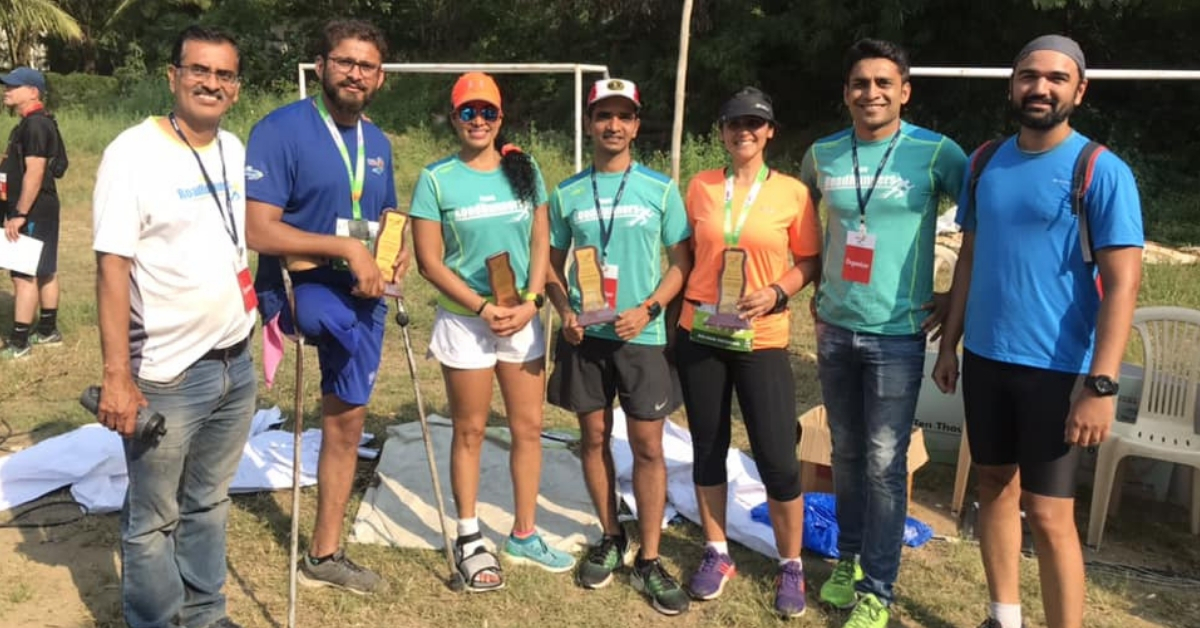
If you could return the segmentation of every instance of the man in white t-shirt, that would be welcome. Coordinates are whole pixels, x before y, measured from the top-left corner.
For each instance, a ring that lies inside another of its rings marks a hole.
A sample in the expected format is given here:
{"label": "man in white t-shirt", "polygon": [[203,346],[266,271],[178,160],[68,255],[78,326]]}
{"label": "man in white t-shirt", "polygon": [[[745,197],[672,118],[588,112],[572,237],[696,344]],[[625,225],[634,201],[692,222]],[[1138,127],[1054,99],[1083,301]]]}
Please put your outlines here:
{"label": "man in white t-shirt", "polygon": [[[255,409],[256,379],[248,346],[254,323],[255,297],[247,264],[244,230],[244,147],[234,135],[219,129],[220,118],[239,97],[239,54],[234,40],[218,31],[192,25],[177,38],[167,77],[175,102],[169,116],[149,119],[124,132],[105,149],[94,192],[94,224],[99,318],[103,357],[103,384],[97,420],[123,437],[130,484],[121,516],[122,600],[124,618],[130,627],[171,626],[222,628],[237,627],[226,615],[224,594],[228,489],[237,468]],[[137,416],[143,408],[164,417],[165,434],[145,435]]]}

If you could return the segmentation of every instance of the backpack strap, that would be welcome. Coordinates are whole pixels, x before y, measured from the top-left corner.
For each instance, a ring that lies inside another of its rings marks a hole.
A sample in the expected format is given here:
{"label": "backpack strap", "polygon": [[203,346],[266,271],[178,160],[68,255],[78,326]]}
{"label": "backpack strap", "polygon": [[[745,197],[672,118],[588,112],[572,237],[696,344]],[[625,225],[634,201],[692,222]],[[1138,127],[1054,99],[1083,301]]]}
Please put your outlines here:
{"label": "backpack strap", "polygon": [[1095,164],[1099,155],[1108,148],[1095,141],[1089,141],[1082,149],[1076,159],[1073,171],[1071,187],[1071,204],[1072,214],[1077,218],[1083,259],[1086,264],[1094,264],[1094,251],[1090,234],[1090,225],[1088,221],[1088,213],[1084,203],[1084,198],[1093,178]]}
{"label": "backpack strap", "polygon": [[968,202],[965,215],[973,216],[976,208],[976,192],[978,184],[984,170],[991,159],[1003,143],[1005,138],[991,139],[981,145],[972,156],[969,164],[970,172]]}

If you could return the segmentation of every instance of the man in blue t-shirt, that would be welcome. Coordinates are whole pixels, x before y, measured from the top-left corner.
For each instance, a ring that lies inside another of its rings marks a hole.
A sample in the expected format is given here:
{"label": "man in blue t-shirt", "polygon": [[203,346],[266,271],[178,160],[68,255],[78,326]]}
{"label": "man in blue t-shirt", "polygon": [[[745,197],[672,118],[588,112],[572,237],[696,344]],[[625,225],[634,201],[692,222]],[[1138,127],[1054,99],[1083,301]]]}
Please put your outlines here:
{"label": "man in blue t-shirt", "polygon": [[802,163],[801,178],[826,216],[822,277],[815,299],[818,371],[833,444],[832,460],[837,502],[839,563],[819,591],[821,601],[837,608],[855,607],[844,626],[881,628],[887,624],[900,562],[907,508],[907,456],[924,367],[926,334],[937,332],[945,307],[933,310],[935,224],[940,200],[957,198],[967,157],[952,139],[902,120],[901,113],[911,94],[908,54],[893,42],[867,39],[852,44],[845,58],[844,100],[854,125],[815,142]]}
{"label": "man in blue t-shirt", "polygon": [[[270,113],[253,128],[246,150],[247,238],[249,246],[260,253],[255,286],[260,294],[261,310],[266,322],[280,315],[283,329],[293,329],[316,342],[321,371],[322,425],[317,516],[311,544],[300,565],[300,582],[310,586],[334,586],[360,593],[372,593],[381,583],[378,575],[351,562],[340,548],[342,523],[351,488],[366,411],[380,360],[387,307],[381,298],[385,281],[396,281],[404,268],[397,266],[393,277],[382,277],[370,247],[382,212],[396,205],[390,142],[377,127],[364,119],[362,112],[385,79],[381,65],[388,49],[382,33],[374,25],[352,20],[330,22],[325,26],[315,70],[323,88],[316,97],[289,104]],[[282,297],[282,277],[278,256],[285,260],[294,289],[296,321]]]}
{"label": "man in blue t-shirt", "polygon": [[[1016,136],[1004,140],[979,177],[974,196],[964,183],[958,218],[964,234],[934,380],[943,391],[953,392],[958,374],[957,343],[963,335],[963,394],[970,449],[979,479],[980,546],[992,602],[985,628],[1021,628],[1018,562],[1022,545],[1021,506],[1023,502],[1037,548],[1046,623],[1051,628],[1078,628],[1083,625],[1084,570],[1074,516],[1075,471],[1080,450],[1103,443],[1114,419],[1118,372],[1129,334],[1140,281],[1143,232],[1137,185],[1128,166],[1108,150],[1099,154],[1083,204],[1095,262],[1086,264],[1080,238],[1080,220],[1072,212],[1071,189],[1075,160],[1088,139],[1072,129],[1068,120],[1087,90],[1084,55],[1076,41],[1049,34],[1032,40],[1017,54],[1009,87],[1011,109],[1021,128]],[[1097,270],[1103,289],[1103,299],[1097,289]]]}
{"label": "man in blue t-shirt", "polygon": [[[581,458],[585,480],[604,532],[600,541],[579,564],[576,580],[585,588],[596,589],[610,584],[614,570],[624,564],[629,544],[617,517],[613,462],[609,448],[614,396],[620,400],[634,457],[633,481],[641,542],[630,582],[648,597],[655,610],[672,616],[688,610],[689,596],[663,566],[658,553],[666,494],[666,468],[662,446],[663,420],[681,404],[665,352],[667,330],[662,314],[664,306],[679,294],[691,266],[687,214],[674,181],[633,161],[630,148],[639,128],[640,97],[635,83],[623,79],[597,80],[589,94],[585,122],[593,144],[593,166],[558,185],[550,199],[551,269],[546,292],[563,320],[547,394],[550,403],[577,413],[582,433]],[[576,262],[568,279],[564,266],[572,248]],[[663,272],[662,247],[666,248],[670,266]]]}

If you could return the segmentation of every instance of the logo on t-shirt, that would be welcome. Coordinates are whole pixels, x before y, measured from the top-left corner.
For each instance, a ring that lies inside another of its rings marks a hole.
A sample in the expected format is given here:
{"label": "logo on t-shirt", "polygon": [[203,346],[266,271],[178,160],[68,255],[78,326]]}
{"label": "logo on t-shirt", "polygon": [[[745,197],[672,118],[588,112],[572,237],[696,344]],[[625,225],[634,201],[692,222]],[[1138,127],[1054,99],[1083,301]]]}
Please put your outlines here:
{"label": "logo on t-shirt", "polygon": [[529,203],[517,199],[498,201],[494,195],[483,195],[476,204],[454,209],[451,213],[455,222],[464,222],[494,218],[509,217],[508,222],[521,222],[529,219],[532,207]]}
{"label": "logo on t-shirt", "polygon": [[264,173],[250,165],[247,165],[245,169],[245,176],[248,181],[258,181],[264,177]]}
{"label": "logo on t-shirt", "polygon": [[[647,224],[654,215],[654,211],[650,208],[640,205],[629,205],[623,204],[616,209],[615,218],[624,220],[624,226],[633,227]],[[586,206],[576,209],[572,214],[573,222],[577,225],[596,222],[598,214],[594,206]],[[611,199],[602,199],[601,208],[607,221],[609,216],[608,211],[612,203]]]}
{"label": "logo on t-shirt", "polygon": [[367,164],[371,169],[372,173],[376,175],[380,175],[383,173],[385,164],[383,156],[379,156],[367,159]]}
{"label": "logo on t-shirt", "polygon": [[[912,182],[897,174],[888,173],[880,176],[875,186],[875,194],[882,199],[903,199],[914,186]],[[828,177],[821,181],[822,193],[828,194],[834,191],[847,190],[855,190],[859,184],[865,190],[871,187],[873,173],[863,168],[860,172],[859,183],[856,183],[853,173],[845,175]]]}

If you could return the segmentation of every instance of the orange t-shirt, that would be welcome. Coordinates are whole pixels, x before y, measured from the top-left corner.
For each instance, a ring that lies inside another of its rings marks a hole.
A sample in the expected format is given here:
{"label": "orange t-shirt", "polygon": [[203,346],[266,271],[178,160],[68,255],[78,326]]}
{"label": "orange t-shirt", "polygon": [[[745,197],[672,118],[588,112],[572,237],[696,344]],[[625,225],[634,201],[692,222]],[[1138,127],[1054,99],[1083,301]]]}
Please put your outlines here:
{"label": "orange t-shirt", "polygon": [[[797,179],[772,170],[755,200],[736,245],[747,252],[746,295],[778,281],[793,265],[795,257],[812,257],[820,254],[820,231],[819,220],[806,186]],[[694,262],[684,291],[685,301],[679,325],[690,332],[696,303],[712,304],[717,302],[719,281],[725,248],[724,217],[725,169],[715,169],[700,172],[689,182],[685,204],[692,231]],[[752,349],[783,348],[788,345],[790,320],[787,311],[778,314],[761,316],[753,321],[754,337]],[[731,224],[736,227],[749,188],[734,189]]]}

